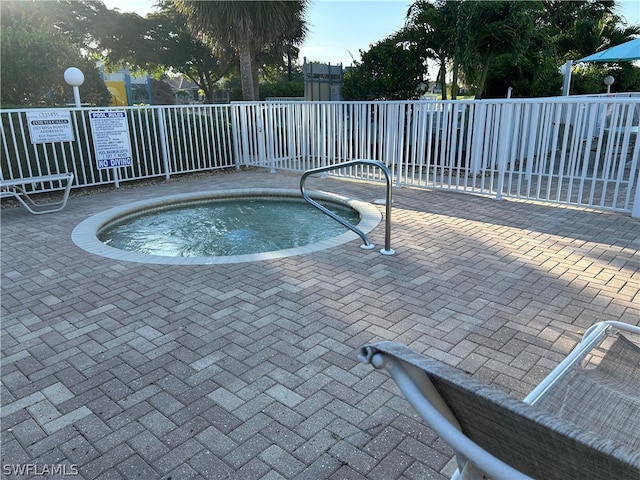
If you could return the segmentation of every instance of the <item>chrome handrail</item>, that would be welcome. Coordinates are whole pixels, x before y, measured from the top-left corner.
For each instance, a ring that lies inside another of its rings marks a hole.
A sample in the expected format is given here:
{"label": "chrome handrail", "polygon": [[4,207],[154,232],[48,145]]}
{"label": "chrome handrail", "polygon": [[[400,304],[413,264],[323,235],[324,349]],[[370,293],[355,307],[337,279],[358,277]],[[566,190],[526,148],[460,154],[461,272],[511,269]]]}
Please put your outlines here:
{"label": "chrome handrail", "polygon": [[392,191],[392,186],[391,173],[386,165],[379,161],[360,159],[333,165],[311,169],[304,172],[300,180],[300,190],[304,199],[309,203],[320,210],[327,215],[355,233],[365,242],[361,247],[367,249],[376,248],[369,241],[366,234],[343,218],[323,206],[314,200],[306,193],[305,184],[307,177],[313,174],[320,173],[345,168],[356,165],[367,165],[379,168],[383,171],[386,179],[386,193],[385,232],[385,248],[380,250],[380,253],[387,255],[392,255],[396,252],[390,248]]}

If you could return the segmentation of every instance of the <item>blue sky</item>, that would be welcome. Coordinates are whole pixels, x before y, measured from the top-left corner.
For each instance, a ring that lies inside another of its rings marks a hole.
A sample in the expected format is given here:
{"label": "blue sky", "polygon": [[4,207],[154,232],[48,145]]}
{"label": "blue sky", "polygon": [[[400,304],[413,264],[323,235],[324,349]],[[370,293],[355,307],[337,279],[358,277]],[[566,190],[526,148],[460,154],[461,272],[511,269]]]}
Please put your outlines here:
{"label": "blue sky", "polygon": [[[370,45],[395,32],[403,26],[405,14],[412,1],[398,0],[312,0],[307,16],[310,31],[301,49],[301,58],[306,57],[308,61],[336,64],[351,65],[353,56],[356,60],[360,59],[360,50],[368,50]],[[154,0],[103,0],[109,9],[116,7],[123,11],[134,11],[143,16],[153,9]],[[624,0],[617,2],[619,6],[619,14],[626,18],[627,23],[640,24],[640,0]]]}
{"label": "blue sky", "polygon": [[301,49],[301,57],[307,57],[307,61],[330,62],[334,64],[341,63],[346,66],[352,63],[352,55],[356,60],[360,60],[360,50],[366,51],[373,44],[392,34],[402,28],[407,10],[412,2],[399,0],[394,1],[350,0],[352,1],[326,0],[312,2],[307,14],[307,20],[309,28],[308,37]]}

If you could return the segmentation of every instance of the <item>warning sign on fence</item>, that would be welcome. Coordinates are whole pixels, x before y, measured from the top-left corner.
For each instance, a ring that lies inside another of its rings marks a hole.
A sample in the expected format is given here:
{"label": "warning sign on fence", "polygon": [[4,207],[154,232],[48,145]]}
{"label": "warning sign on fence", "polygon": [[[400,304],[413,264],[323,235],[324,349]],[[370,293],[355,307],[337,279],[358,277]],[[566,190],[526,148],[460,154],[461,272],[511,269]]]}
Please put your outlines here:
{"label": "warning sign on fence", "polygon": [[27,116],[28,126],[32,144],[48,143],[65,142],[74,140],[73,129],[70,112],[66,110],[38,110],[36,111],[27,112]]}
{"label": "warning sign on fence", "polygon": [[126,112],[123,110],[120,111],[90,112],[90,119],[95,155],[98,169],[103,169],[126,166],[132,165],[132,155],[128,123]]}

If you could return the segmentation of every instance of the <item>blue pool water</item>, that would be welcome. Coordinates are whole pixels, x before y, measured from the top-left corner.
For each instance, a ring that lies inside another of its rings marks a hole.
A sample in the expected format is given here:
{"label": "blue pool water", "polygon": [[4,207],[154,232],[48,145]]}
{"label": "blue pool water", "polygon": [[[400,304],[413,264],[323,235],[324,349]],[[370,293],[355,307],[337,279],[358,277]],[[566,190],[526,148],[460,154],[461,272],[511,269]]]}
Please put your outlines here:
{"label": "blue pool water", "polygon": [[[215,200],[157,208],[130,215],[107,224],[97,232],[98,239],[108,246],[127,251],[166,257],[203,257],[241,255],[274,251],[304,246],[335,237],[347,231],[345,227],[300,199],[276,197],[252,197]],[[355,225],[360,221],[360,213],[347,205],[329,202],[321,202],[325,206]]]}

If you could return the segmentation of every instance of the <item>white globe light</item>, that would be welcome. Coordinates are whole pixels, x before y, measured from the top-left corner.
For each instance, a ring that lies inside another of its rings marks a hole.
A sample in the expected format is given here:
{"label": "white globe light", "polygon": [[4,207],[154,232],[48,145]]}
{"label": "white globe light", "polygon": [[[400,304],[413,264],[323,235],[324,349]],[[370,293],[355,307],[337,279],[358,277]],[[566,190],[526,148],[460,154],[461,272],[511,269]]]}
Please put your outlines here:
{"label": "white globe light", "polygon": [[614,82],[615,80],[613,76],[610,75],[604,78],[604,84],[608,86],[611,86]]}
{"label": "white globe light", "polygon": [[64,74],[64,78],[65,82],[72,86],[79,86],[83,84],[84,80],[84,75],[81,70],[75,67],[70,67],[65,70]]}

